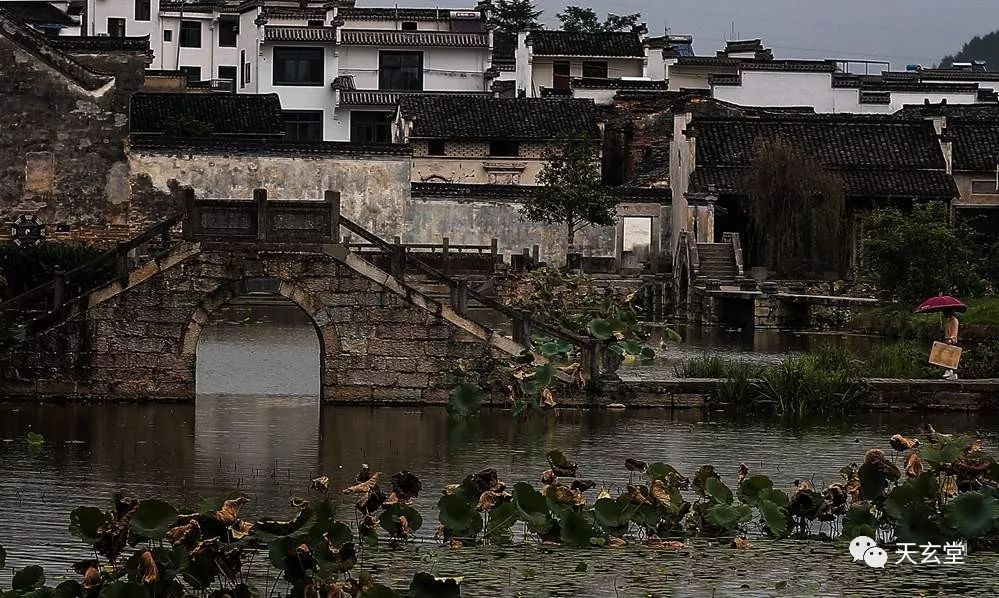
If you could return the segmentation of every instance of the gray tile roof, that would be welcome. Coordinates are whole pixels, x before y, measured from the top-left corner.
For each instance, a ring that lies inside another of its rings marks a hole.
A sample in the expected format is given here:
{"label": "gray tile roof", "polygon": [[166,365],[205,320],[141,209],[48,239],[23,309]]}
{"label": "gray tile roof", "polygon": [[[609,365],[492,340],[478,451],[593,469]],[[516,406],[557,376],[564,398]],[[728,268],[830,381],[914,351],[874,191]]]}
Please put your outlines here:
{"label": "gray tile roof", "polygon": [[335,42],[336,38],[336,29],[331,27],[275,26],[269,25],[265,27],[265,40],[282,42],[291,41],[316,42]]}
{"label": "gray tile roof", "polygon": [[338,14],[346,19],[363,20],[400,20],[415,21],[438,20],[446,21],[451,19],[451,11],[457,9],[415,8],[369,7],[340,8]]}
{"label": "gray tile roof", "polygon": [[530,32],[528,39],[532,45],[533,54],[541,56],[588,56],[611,57],[645,57],[645,52],[639,34],[630,32],[613,32],[583,33],[539,30]]}
{"label": "gray tile roof", "polygon": [[588,135],[594,138],[598,137],[597,118],[593,101],[586,99],[494,98],[487,96],[463,96],[441,95],[424,96],[410,95],[400,99],[400,109],[404,118],[412,119],[413,125],[410,136],[416,138],[479,139],[503,138],[508,139],[534,139],[543,140]]}
{"label": "gray tile roof", "polygon": [[[340,100],[341,105],[366,106],[397,106],[402,98],[417,95],[411,92],[399,91],[364,90],[345,89],[341,91]],[[490,97],[490,93],[484,92],[441,92],[436,94],[432,93],[418,94],[424,96],[463,97],[467,96],[476,97]]]}
{"label": "gray tile roof", "polygon": [[70,16],[50,3],[41,1],[12,1],[4,0],[0,2],[0,7],[5,9],[11,14],[24,22],[35,25],[49,25],[72,26],[78,24]]}
{"label": "gray tile roof", "polygon": [[345,45],[403,46],[408,47],[488,47],[488,35],[483,33],[461,33],[422,31],[404,31],[353,30],[343,29],[340,42]]}
{"label": "gray tile roof", "polygon": [[278,94],[170,93],[136,93],[130,100],[130,133],[161,134],[167,131],[172,121],[182,118],[194,119],[212,125],[212,136],[278,136],[286,133]]}

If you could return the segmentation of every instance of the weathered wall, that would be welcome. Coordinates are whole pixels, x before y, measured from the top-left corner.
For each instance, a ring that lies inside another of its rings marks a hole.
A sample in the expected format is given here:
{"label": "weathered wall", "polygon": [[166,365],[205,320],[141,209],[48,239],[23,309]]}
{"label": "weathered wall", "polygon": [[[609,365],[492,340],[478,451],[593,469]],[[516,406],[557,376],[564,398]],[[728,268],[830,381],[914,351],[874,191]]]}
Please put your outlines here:
{"label": "weathered wall", "polygon": [[489,156],[490,143],[479,141],[445,141],[445,156],[430,156],[428,152],[428,141],[421,139],[410,141],[413,153],[411,181],[421,182],[488,184],[536,185],[538,174],[545,163],[544,156],[554,144],[545,142],[520,142],[518,156],[494,157]]}
{"label": "weathered wall", "polygon": [[270,252],[255,245],[222,244],[212,247],[183,246],[164,259],[161,272],[114,294],[114,286],[92,308],[0,357],[0,398],[48,397],[123,400],[189,400],[194,398],[196,352],[200,332],[210,313],[240,292],[240,283],[248,278],[269,277],[280,282],[280,293],[300,306],[311,318],[320,337],[323,399],[362,402],[443,402],[447,396],[447,369],[458,359],[488,356],[490,347],[438,315],[416,307],[312,245],[272,247]]}
{"label": "weathered wall", "polygon": [[[123,144],[127,129],[128,99],[141,86],[146,57],[144,52],[108,52],[97,55],[73,54],[79,62],[115,75],[114,87],[102,93],[89,92],[0,35],[0,223],[6,224],[22,214],[33,214],[46,224],[50,238],[60,238],[60,230],[74,230],[81,237],[96,237],[110,229],[123,228],[126,223],[128,199],[127,172]],[[9,226],[1,226],[0,240],[9,236]]]}
{"label": "weathered wall", "polygon": [[252,198],[253,188],[266,188],[271,199],[322,199],[325,189],[340,191],[342,212],[349,218],[378,234],[390,237],[403,234],[408,228],[410,162],[407,155],[385,156],[373,155],[287,154],[200,152],[196,154],[177,150],[133,149],[128,152],[133,194],[133,221],[144,221],[152,217],[165,217],[162,195],[178,184],[193,187],[197,197],[222,198]]}

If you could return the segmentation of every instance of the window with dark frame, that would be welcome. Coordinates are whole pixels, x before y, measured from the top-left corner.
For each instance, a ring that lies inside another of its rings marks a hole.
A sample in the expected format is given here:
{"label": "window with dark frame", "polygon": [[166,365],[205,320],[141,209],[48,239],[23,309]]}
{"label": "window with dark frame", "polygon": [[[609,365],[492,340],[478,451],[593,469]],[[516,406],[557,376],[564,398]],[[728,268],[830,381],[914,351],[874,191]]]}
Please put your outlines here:
{"label": "window with dark frame", "polygon": [[307,26],[310,27],[323,27],[324,25],[324,21],[322,20],[308,20],[307,22]]}
{"label": "window with dark frame", "polygon": [[285,140],[290,141],[321,141],[323,132],[323,111],[283,111],[283,116],[286,127],[286,133]]}
{"label": "window with dark frame", "polygon": [[442,156],[446,155],[446,142],[442,139],[432,139],[428,141],[428,147],[427,152],[429,156]]}
{"label": "window with dark frame", "polygon": [[226,16],[220,16],[219,19],[218,47],[237,47],[238,21],[237,17]]}
{"label": "window with dark frame", "polygon": [[235,66],[218,66],[218,79],[232,80],[235,84],[237,78],[238,68]]}
{"label": "window with dark frame", "polygon": [[136,21],[150,21],[151,9],[151,0],[135,0],[134,12]]}
{"label": "window with dark frame", "polygon": [[489,155],[494,156],[511,157],[519,155],[519,142],[511,140],[491,140],[489,146]]}
{"label": "window with dark frame", "polygon": [[582,64],[582,76],[585,78],[608,78],[608,63],[605,61],[584,61]]}
{"label": "window with dark frame", "polygon": [[163,33],[163,38],[164,42],[172,42],[172,35],[173,31],[170,29],[165,29]]}
{"label": "window with dark frame", "polygon": [[180,46],[190,48],[202,48],[202,29],[200,21],[186,21],[181,21],[180,28]]}
{"label": "window with dark frame", "polygon": [[412,21],[405,21],[401,23],[401,31],[417,31],[417,23]]}
{"label": "window with dark frame", "polygon": [[423,58],[422,52],[403,51],[384,51],[380,53],[379,76],[379,90],[388,90],[423,91],[423,86],[422,62]]}
{"label": "window with dark frame", "polygon": [[274,47],[273,52],[273,85],[323,86],[324,58],[324,48],[304,47]]}
{"label": "window with dark frame", "polygon": [[364,111],[350,111],[350,141],[357,143],[386,143],[391,142],[391,125],[394,114],[390,112]]}
{"label": "window with dark frame", "polygon": [[188,82],[197,82],[201,81],[201,66],[182,66],[178,69],[187,76]]}
{"label": "window with dark frame", "polygon": [[553,89],[570,89],[570,62],[557,61],[553,63]]}
{"label": "window with dark frame", "polygon": [[115,37],[122,38],[126,36],[125,29],[125,19],[121,18],[108,18],[107,25],[108,33],[109,37]]}
{"label": "window with dark frame", "polygon": [[988,194],[995,195],[999,194],[999,181],[994,179],[990,180],[972,180],[971,189],[972,194]]}

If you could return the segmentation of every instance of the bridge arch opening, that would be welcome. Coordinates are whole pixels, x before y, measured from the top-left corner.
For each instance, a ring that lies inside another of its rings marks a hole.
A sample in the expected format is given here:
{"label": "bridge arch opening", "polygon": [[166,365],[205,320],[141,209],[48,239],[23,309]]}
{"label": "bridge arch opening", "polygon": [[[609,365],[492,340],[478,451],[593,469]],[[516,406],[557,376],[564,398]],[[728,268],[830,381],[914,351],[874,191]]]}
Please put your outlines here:
{"label": "bridge arch opening", "polygon": [[261,277],[234,281],[209,294],[193,315],[185,338],[185,351],[195,352],[195,456],[198,481],[232,488],[237,486],[250,475],[273,475],[316,467],[320,443],[321,402],[328,331],[317,324],[308,293],[277,279]]}

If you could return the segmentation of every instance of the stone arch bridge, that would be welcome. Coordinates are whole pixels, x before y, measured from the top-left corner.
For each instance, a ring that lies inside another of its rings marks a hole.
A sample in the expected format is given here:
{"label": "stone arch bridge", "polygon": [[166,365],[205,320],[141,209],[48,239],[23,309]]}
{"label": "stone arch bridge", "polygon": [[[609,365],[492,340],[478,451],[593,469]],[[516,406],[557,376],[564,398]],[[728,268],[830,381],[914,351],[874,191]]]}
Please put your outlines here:
{"label": "stone arch bridge", "polygon": [[[16,318],[16,344],[0,356],[0,398],[41,398],[108,400],[193,400],[195,393],[195,368],[198,339],[212,311],[249,290],[267,290],[285,296],[309,315],[320,341],[320,372],[322,400],[367,403],[433,403],[445,401],[449,391],[448,370],[458,359],[519,354],[527,347],[530,330],[565,338],[583,348],[585,378],[599,378],[600,346],[562,329],[552,328],[470,290],[465,282],[450,277],[340,216],[338,194],[327,191],[325,201],[269,201],[260,189],[253,200],[195,200],[190,190],[185,191],[185,215],[161,223],[88,265],[56,276],[55,280],[0,305],[0,311]],[[513,320],[513,338],[506,337],[468,317],[469,300],[491,306]],[[450,288],[450,300],[437,301],[406,282],[406,269],[416,266]],[[341,225],[381,250],[387,270],[340,243]],[[88,282],[110,263],[113,272],[111,281],[88,289]],[[182,239],[173,240],[178,227],[183,229]]]}

